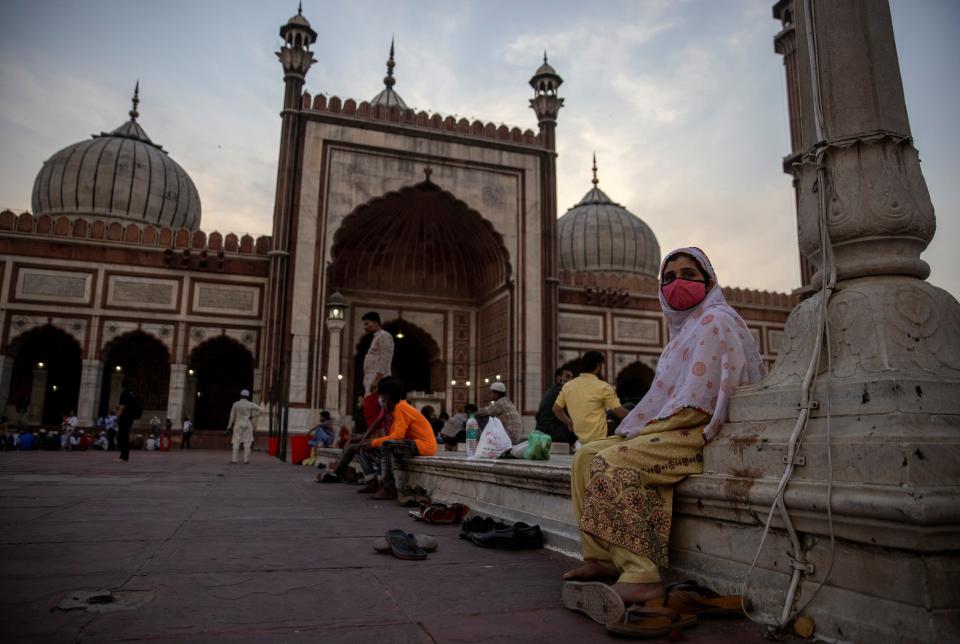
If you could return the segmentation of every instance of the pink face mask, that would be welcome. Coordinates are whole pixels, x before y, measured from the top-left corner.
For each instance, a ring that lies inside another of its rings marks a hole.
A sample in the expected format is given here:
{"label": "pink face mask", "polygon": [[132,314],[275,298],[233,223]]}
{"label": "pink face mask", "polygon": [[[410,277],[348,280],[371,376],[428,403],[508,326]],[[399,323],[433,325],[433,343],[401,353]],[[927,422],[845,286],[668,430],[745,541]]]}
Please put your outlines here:
{"label": "pink face mask", "polygon": [[706,294],[706,284],[701,281],[695,281],[682,278],[678,278],[661,288],[665,299],[672,309],[681,311],[689,309],[702,302]]}

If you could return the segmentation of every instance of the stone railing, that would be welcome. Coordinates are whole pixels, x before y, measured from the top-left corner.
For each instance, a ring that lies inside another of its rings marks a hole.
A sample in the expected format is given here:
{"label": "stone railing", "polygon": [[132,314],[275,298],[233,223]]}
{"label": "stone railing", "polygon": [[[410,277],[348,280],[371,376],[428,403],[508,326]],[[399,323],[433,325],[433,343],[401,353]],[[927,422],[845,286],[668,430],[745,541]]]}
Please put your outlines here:
{"label": "stone railing", "polygon": [[322,94],[313,97],[307,92],[303,92],[301,108],[307,111],[322,112],[357,118],[431,130],[436,130],[469,137],[493,140],[536,147],[543,147],[542,137],[529,129],[522,131],[518,128],[475,120],[471,121],[465,118],[459,118],[409,109],[402,110],[395,106],[388,108],[381,105],[372,105],[366,101],[358,102],[353,99],[343,100],[335,96],[328,98]]}
{"label": "stone railing", "polygon": [[224,235],[215,231],[208,234],[203,232],[133,223],[123,224],[117,221],[91,220],[81,217],[35,215],[25,212],[18,215],[9,210],[0,211],[0,235],[7,233],[65,238],[76,240],[116,243],[126,246],[151,247],[163,249],[208,251],[215,253],[223,252],[235,255],[266,256],[271,248],[271,236],[254,237],[248,234],[241,236],[231,233]]}

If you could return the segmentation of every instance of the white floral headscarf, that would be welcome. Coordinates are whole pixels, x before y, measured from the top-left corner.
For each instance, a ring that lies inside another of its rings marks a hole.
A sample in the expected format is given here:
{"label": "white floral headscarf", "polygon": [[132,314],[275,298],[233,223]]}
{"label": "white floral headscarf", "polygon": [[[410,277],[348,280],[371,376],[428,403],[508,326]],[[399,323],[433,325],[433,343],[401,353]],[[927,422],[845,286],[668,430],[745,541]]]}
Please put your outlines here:
{"label": "white floral headscarf", "polygon": [[680,252],[694,257],[710,278],[711,286],[704,300],[693,309],[681,311],[670,308],[660,289],[660,303],[669,328],[670,340],[660,356],[654,380],[649,391],[618,427],[617,433],[629,438],[635,436],[649,423],[671,417],[685,408],[694,408],[712,415],[704,430],[705,441],[712,439],[726,420],[729,400],[737,387],[759,382],[766,372],[754,339],[740,315],[726,302],[712,266],[703,251],[695,247],[679,248],[666,255],[660,269],[661,281],[665,264]]}

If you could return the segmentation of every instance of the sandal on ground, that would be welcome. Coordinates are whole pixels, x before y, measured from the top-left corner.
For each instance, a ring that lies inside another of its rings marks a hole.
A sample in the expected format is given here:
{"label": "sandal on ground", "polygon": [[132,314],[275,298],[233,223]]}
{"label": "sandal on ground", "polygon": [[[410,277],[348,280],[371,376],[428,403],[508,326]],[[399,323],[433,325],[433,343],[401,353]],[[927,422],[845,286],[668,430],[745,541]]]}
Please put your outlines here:
{"label": "sandal on ground", "polygon": [[563,584],[562,591],[562,603],[566,608],[582,612],[598,623],[607,624],[623,621],[625,612],[625,607],[622,599],[611,586],[601,582],[582,582],[568,581]]}
{"label": "sandal on ground", "polygon": [[385,535],[385,540],[394,556],[399,559],[408,560],[422,560],[427,558],[427,552],[418,546],[415,537],[402,530],[395,529],[388,531]]}
{"label": "sandal on ground", "polygon": [[615,634],[637,638],[656,638],[669,635],[672,631],[681,630],[695,626],[698,622],[696,615],[680,613],[670,608],[641,606],[634,605],[624,611],[623,618],[616,622],[611,622],[606,625],[607,631]]}
{"label": "sandal on ground", "polygon": [[[438,544],[437,539],[429,535],[421,534],[414,534],[406,533],[414,539],[416,546],[429,553],[436,551]],[[383,554],[391,554],[392,550],[390,545],[384,537],[380,537],[373,540],[373,547],[376,552]]]}
{"label": "sandal on ground", "polygon": [[331,472],[326,472],[322,474],[318,474],[316,478],[317,482],[324,483],[338,483],[342,480],[339,476]]}
{"label": "sandal on ground", "polygon": [[428,506],[421,512],[422,520],[431,524],[453,524],[461,522],[466,517],[469,512],[469,507],[459,503],[455,503],[450,505],[436,504]]}
{"label": "sandal on ground", "polygon": [[742,595],[721,595],[711,589],[689,580],[668,585],[664,596],[645,602],[644,607],[667,607],[681,613],[696,615],[703,618],[744,617],[743,607],[744,603]]}

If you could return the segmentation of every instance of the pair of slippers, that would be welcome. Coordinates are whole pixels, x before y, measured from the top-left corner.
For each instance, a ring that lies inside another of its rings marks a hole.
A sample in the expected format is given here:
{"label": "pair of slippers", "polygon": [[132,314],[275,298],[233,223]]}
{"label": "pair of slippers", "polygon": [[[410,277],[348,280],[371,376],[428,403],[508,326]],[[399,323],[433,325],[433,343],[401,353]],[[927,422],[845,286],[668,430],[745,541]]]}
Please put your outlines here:
{"label": "pair of slippers", "polygon": [[399,559],[410,560],[422,560],[427,558],[428,553],[433,552],[437,549],[438,544],[435,538],[428,535],[419,534],[415,535],[398,529],[387,531],[384,537],[375,539],[373,543],[374,550],[382,554],[392,554]]}
{"label": "pair of slippers", "polygon": [[417,520],[432,524],[454,524],[459,523],[468,515],[470,510],[468,506],[458,503],[448,505],[441,503],[433,503],[428,505],[424,504],[419,510],[409,512],[410,516]]}
{"label": "pair of slippers", "polygon": [[679,631],[698,624],[698,618],[694,615],[682,614],[668,607],[625,606],[621,597],[608,585],[602,582],[584,582],[566,581],[562,589],[562,602],[566,608],[583,612],[597,622],[606,626],[608,632],[636,638],[653,638],[666,636],[675,630]]}
{"label": "pair of slippers", "polygon": [[696,625],[701,617],[722,617],[743,615],[741,607],[742,598],[738,595],[722,596],[709,589],[689,581],[669,586],[664,597],[648,601],[641,605],[625,606],[621,597],[608,584],[601,582],[579,582],[570,581],[563,583],[562,600],[566,608],[583,612],[599,623],[604,624],[609,632],[635,638],[652,638],[661,637]]}

